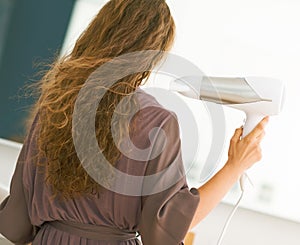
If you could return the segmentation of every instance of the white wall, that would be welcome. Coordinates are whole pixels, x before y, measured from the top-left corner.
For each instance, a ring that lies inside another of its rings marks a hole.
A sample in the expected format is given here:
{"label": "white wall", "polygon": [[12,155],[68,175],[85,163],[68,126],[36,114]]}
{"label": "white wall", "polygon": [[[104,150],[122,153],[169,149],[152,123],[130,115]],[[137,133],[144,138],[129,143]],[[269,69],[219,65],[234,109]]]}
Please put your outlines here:
{"label": "white wall", "polygon": [[[222,245],[281,245],[285,244],[292,245],[300,245],[300,224],[298,223],[257,212],[243,208],[239,208],[232,220],[224,237]],[[216,245],[226,219],[232,209],[232,206],[227,204],[221,203],[206,219],[193,230],[196,234],[194,242],[195,245]]]}

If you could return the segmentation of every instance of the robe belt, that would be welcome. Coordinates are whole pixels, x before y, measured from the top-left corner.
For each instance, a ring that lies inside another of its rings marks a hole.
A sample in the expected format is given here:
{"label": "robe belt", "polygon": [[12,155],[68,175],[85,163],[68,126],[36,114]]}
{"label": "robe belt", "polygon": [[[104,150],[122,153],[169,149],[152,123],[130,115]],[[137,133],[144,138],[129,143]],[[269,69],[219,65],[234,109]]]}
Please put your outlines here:
{"label": "robe belt", "polygon": [[52,222],[47,222],[47,224],[61,231],[67,232],[67,233],[78,236],[83,237],[88,239],[104,241],[124,241],[134,239],[136,238],[136,232],[134,231],[129,231],[118,229],[119,228],[105,226],[89,224],[78,223],[69,221],[50,221]]}

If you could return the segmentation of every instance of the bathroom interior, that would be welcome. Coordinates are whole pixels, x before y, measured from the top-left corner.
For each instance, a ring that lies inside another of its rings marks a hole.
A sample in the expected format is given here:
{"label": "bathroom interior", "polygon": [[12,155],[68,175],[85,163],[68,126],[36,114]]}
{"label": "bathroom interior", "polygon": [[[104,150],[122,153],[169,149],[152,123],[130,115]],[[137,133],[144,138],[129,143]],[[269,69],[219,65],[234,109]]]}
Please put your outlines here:
{"label": "bathroom interior", "polygon": [[[210,76],[237,77],[254,76],[275,78],[284,82],[286,87],[286,96],[283,109],[279,115],[272,116],[266,130],[266,135],[262,144],[263,154],[262,160],[248,171],[249,178],[243,198],[227,229],[222,245],[242,244],[247,245],[283,244],[296,245],[300,244],[300,199],[299,195],[300,179],[299,149],[300,125],[299,97],[297,93],[299,88],[300,34],[298,30],[300,21],[300,2],[293,0],[247,0],[243,1],[233,0],[189,0],[183,1],[167,0],[176,23],[176,40],[171,52],[188,60],[200,68],[203,73]],[[0,204],[9,193],[11,179],[24,137],[24,128],[27,112],[34,99],[24,95],[23,86],[37,79],[34,75],[37,70],[36,63],[50,59],[55,51],[63,56],[72,49],[75,41],[98,11],[108,1],[104,0],[54,0],[50,2],[34,0],[23,1],[0,0],[0,106],[1,110],[0,125]],[[244,113],[235,109],[221,106],[224,129],[224,137],[215,162],[209,162],[209,153],[213,143],[213,131],[209,103],[181,97],[182,103],[190,109],[195,122],[193,129],[197,139],[196,154],[190,155],[190,145],[195,139],[186,137],[182,140],[183,156],[185,162],[193,162],[187,173],[187,180],[190,187],[203,185],[226,161],[230,138],[236,128],[243,124],[245,117]],[[212,245],[217,243],[225,223],[241,194],[238,182],[214,210],[197,226],[187,234],[185,245]],[[143,88],[150,91],[154,87],[165,89],[170,78],[163,74],[153,74]],[[165,100],[158,96],[157,100],[176,113],[181,114],[180,107],[176,107],[172,98]],[[179,117],[180,130],[190,123],[186,117]],[[12,244],[0,234],[0,245]]]}

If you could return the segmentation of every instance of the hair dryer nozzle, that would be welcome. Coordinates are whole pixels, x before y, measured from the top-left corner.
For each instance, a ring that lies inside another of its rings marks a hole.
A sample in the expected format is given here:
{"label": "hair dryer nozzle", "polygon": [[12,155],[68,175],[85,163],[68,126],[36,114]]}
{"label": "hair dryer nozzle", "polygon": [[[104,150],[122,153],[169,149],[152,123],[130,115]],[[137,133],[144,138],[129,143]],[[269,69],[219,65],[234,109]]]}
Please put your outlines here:
{"label": "hair dryer nozzle", "polygon": [[179,93],[187,97],[195,99],[200,99],[200,95],[201,83],[202,78],[200,77],[194,77],[190,76],[192,77],[185,77],[179,78],[170,82],[169,89],[172,91],[174,91]]}
{"label": "hair dryer nozzle", "polygon": [[176,91],[190,98],[199,99],[220,104],[230,105],[231,104],[240,104],[257,102],[262,101],[272,101],[271,99],[267,99],[261,98],[249,84],[245,78],[234,78],[212,77],[202,76],[204,77],[194,77],[185,77],[177,79],[171,82],[170,86],[170,90]]}

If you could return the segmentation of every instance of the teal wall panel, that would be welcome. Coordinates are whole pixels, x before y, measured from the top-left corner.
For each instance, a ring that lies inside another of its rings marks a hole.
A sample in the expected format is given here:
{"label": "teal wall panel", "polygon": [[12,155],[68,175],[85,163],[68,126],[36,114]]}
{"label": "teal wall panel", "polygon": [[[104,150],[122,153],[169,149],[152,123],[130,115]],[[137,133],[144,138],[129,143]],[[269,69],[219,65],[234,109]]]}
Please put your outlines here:
{"label": "teal wall panel", "polygon": [[[26,99],[21,89],[32,79],[39,79],[34,76],[38,71],[34,64],[37,62],[51,60],[56,52],[58,52],[62,45],[73,8],[74,0],[26,0],[14,1],[0,0],[1,13],[0,20],[5,20],[0,23],[0,38],[2,54],[0,57],[0,137],[5,138],[22,140],[24,133],[24,122],[28,112],[29,107],[34,103],[33,99]],[[1,28],[4,33],[1,34]],[[10,9],[10,12],[6,10]]]}

